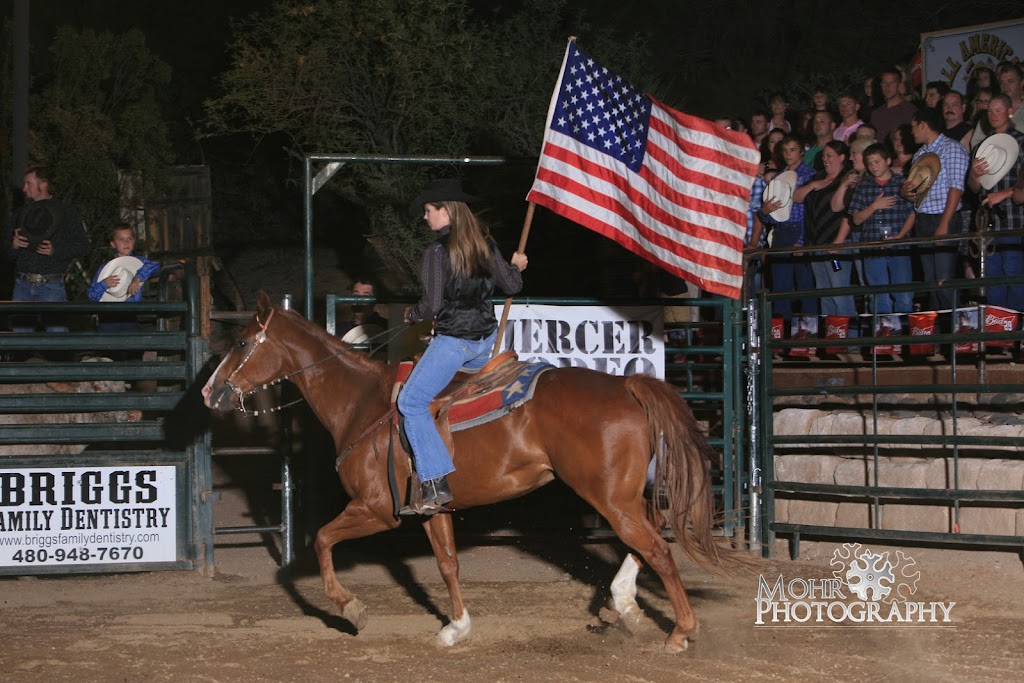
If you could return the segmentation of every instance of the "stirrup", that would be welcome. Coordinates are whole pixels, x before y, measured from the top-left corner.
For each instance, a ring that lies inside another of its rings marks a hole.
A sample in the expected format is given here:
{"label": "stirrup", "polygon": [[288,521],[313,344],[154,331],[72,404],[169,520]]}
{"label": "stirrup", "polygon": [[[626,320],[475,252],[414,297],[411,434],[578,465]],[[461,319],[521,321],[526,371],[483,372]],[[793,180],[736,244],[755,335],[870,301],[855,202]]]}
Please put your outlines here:
{"label": "stirrup", "polygon": [[431,516],[440,512],[450,512],[454,511],[442,504],[432,503],[420,503],[416,505],[409,504],[403,507],[399,510],[399,515],[404,516]]}
{"label": "stirrup", "polygon": [[452,512],[445,505],[454,499],[450,491],[445,476],[423,482],[417,488],[415,480],[411,481],[410,499],[407,505],[398,511],[400,515],[416,515],[429,516],[443,511]]}

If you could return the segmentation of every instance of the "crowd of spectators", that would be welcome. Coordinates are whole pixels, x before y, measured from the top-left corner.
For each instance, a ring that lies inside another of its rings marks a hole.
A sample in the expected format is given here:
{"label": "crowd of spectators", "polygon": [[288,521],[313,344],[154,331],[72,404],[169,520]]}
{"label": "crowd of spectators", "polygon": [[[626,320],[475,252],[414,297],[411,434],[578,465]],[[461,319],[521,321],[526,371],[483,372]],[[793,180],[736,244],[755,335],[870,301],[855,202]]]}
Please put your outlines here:
{"label": "crowd of spectators", "polygon": [[[964,93],[941,82],[929,82],[918,98],[905,72],[894,67],[864,81],[863,90],[834,93],[818,87],[805,107],[798,111],[784,94],[776,93],[745,122],[731,117],[715,120],[720,125],[747,132],[761,151],[761,162],[751,195],[747,239],[747,250],[807,246],[807,250],[750,259],[748,287],[776,292],[812,292],[856,284],[871,286],[871,294],[860,301],[851,296],[811,296],[773,302],[773,314],[788,321],[795,315],[903,314],[918,310],[948,310],[952,304],[950,289],[939,289],[915,301],[912,293],[889,292],[889,285],[914,282],[937,283],[956,278],[978,276],[983,257],[985,278],[1024,276],[1024,243],[1021,236],[999,233],[1024,229],[1024,81],[1020,63],[1002,62],[995,68],[975,67]],[[970,296],[983,303],[1024,311],[1024,287],[985,287],[982,280]],[[908,237],[932,237],[979,231],[992,235],[980,250],[954,241],[927,244],[899,245]],[[998,133],[1009,158],[996,175],[996,162],[982,142]],[[872,242],[855,252],[835,248],[836,244]],[[1010,150],[1004,146],[1007,134],[1018,144]],[[788,193],[774,192],[783,182],[789,185]]]}

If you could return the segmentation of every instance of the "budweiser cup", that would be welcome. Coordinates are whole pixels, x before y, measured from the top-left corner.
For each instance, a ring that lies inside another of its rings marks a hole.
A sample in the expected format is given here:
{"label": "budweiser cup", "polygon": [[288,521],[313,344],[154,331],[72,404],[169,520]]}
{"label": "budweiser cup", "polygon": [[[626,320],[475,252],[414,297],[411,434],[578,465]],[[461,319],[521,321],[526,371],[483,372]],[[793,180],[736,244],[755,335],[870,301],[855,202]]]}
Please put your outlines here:
{"label": "budweiser cup", "polygon": [[[909,325],[909,332],[910,336],[930,336],[934,334],[936,320],[937,316],[937,312],[908,313]],[[935,353],[935,345],[930,343],[923,343],[921,344],[912,344],[908,345],[910,354],[915,355],[930,355]]]}
{"label": "budweiser cup", "polygon": [[[845,316],[826,316],[826,330],[825,339],[847,339],[849,335],[849,318]],[[838,354],[848,352],[848,347],[844,346],[829,346],[824,349],[825,353],[830,354]]]}

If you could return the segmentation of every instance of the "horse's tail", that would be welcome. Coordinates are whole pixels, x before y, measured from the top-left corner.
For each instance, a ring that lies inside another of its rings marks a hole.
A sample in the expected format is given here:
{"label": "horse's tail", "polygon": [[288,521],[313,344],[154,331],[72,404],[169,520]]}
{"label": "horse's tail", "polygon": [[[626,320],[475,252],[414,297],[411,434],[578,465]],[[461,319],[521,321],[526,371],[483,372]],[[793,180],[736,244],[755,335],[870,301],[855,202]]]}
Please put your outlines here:
{"label": "horse's tail", "polygon": [[669,502],[669,521],[676,540],[689,557],[706,569],[714,569],[721,566],[727,552],[718,548],[711,533],[715,517],[713,495],[710,472],[711,462],[718,459],[718,454],[709,444],[687,404],[673,387],[659,380],[638,375],[626,378],[627,387],[646,412],[650,433],[650,442],[657,458],[661,449],[659,443],[664,439],[663,460],[657,463],[654,499],[656,502],[662,483]]}

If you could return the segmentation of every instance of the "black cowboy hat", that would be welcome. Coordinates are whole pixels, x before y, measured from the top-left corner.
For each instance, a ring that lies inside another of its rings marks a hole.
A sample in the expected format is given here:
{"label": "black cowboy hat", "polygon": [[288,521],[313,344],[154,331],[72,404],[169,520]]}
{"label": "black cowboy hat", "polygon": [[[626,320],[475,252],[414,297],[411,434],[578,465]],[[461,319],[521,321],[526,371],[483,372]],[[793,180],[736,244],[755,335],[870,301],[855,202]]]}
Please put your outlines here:
{"label": "black cowboy hat", "polygon": [[45,199],[31,202],[23,208],[17,227],[21,229],[21,234],[29,241],[30,245],[36,245],[52,237],[60,226],[64,218],[64,212],[60,203],[52,199]]}
{"label": "black cowboy hat", "polygon": [[468,203],[479,202],[479,198],[465,192],[462,188],[461,181],[457,179],[438,179],[430,182],[424,190],[409,204],[409,214],[414,217],[422,215],[423,207],[426,203],[437,203],[445,201],[458,201]]}

